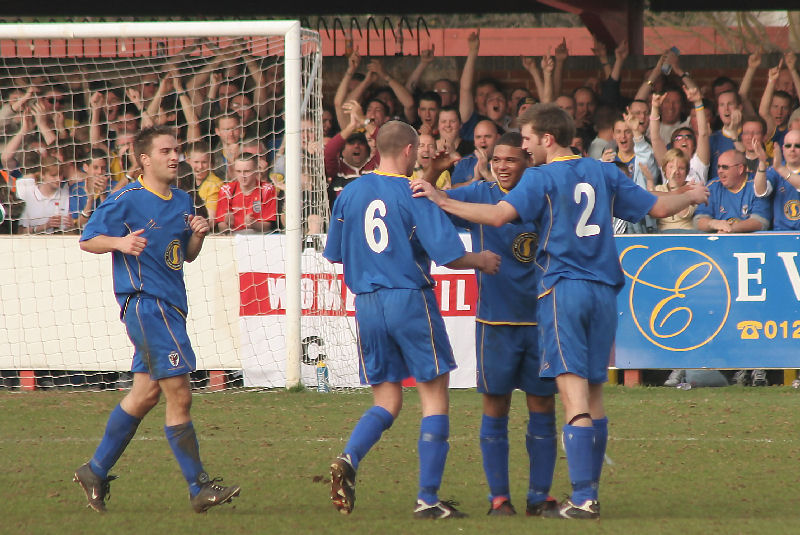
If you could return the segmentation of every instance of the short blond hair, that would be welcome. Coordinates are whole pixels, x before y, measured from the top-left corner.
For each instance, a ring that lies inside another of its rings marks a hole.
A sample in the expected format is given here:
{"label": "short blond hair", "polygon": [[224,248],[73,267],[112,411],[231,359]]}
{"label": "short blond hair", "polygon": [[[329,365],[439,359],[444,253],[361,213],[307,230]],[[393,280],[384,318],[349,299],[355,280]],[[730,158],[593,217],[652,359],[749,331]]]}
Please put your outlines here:
{"label": "short blond hair", "polygon": [[380,155],[388,157],[397,157],[409,145],[418,145],[418,134],[409,124],[399,121],[394,120],[386,123],[380,127],[376,141],[377,150]]}
{"label": "short blond hair", "polygon": [[685,153],[681,149],[677,148],[672,148],[667,151],[664,157],[663,166],[664,168],[669,163],[675,160],[679,160],[683,161],[686,165],[688,170],[689,163],[689,159]]}

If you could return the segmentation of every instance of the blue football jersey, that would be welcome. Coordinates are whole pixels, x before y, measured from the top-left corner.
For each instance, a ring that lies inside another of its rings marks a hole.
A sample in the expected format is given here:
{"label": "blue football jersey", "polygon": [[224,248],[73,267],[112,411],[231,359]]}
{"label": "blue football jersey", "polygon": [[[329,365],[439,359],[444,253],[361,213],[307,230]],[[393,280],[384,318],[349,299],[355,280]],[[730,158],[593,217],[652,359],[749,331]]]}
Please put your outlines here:
{"label": "blue football jersey", "polygon": [[770,167],[767,171],[766,177],[772,187],[772,230],[793,231],[800,230],[800,192],[789,182]]}
{"label": "blue football jersey", "polygon": [[112,251],[112,263],[115,296],[122,307],[130,294],[142,293],[158,298],[180,310],[185,316],[188,308],[183,273],[183,263],[188,242],[192,232],[188,223],[188,216],[194,214],[194,207],[189,194],[175,187],[170,188],[170,198],[165,198],[149,190],[140,182],[135,182],[113,194],[95,210],[83,231],[80,240],[84,241],[100,235],[122,237],[141,229],[146,229],[141,236],[147,239],[147,245],[138,257]]}
{"label": "blue football jersey", "polygon": [[[471,223],[457,218],[453,222],[470,230],[473,251],[491,250],[501,257],[500,271],[493,276],[477,271],[478,295],[476,320],[493,324],[527,324],[531,325],[536,323],[536,303],[540,273],[534,261],[538,242],[538,236],[534,223],[507,224],[499,227]],[[477,203],[495,204],[506,196],[506,192],[495,182],[478,181],[467,186],[447,191],[448,196],[455,200]]]}
{"label": "blue football jersey", "polygon": [[695,219],[699,216],[708,216],[713,219],[729,221],[748,219],[752,215],[761,218],[768,226],[771,220],[771,208],[767,198],[760,198],[755,195],[753,180],[746,180],[737,192],[729,191],[718,179],[708,183],[709,195],[708,202],[697,206],[695,213]]}
{"label": "blue football jersey", "polygon": [[472,179],[474,175],[474,169],[477,162],[477,158],[473,153],[460,159],[455,165],[451,174],[451,185],[457,185],[468,181]]}
{"label": "blue football jersey", "polygon": [[369,293],[381,288],[419,289],[433,286],[434,282],[430,274],[430,260],[441,266],[462,257],[466,252],[457,231],[444,212],[427,198],[413,198],[408,177],[378,172],[372,172],[363,175],[344,188],[334,203],[324,255],[330,262],[343,262],[345,283],[354,294]]}
{"label": "blue football jersey", "polygon": [[604,163],[593,159],[568,156],[556,159],[548,164],[527,169],[517,186],[503,198],[515,208],[521,221],[535,223],[539,233],[539,244],[536,260],[543,273],[539,286],[541,293],[548,291],[561,279],[587,280],[607,284],[618,290],[625,284],[617,254],[612,223],[612,216],[629,221],[640,221],[656,203],[656,196],[638,186],[612,163]]}

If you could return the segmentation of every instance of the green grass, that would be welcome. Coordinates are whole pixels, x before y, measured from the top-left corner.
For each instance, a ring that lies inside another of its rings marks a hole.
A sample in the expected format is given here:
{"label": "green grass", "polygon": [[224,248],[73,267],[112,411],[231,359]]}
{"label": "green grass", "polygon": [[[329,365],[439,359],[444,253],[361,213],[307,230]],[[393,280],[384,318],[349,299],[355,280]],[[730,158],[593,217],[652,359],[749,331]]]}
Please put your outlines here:
{"label": "green grass", "polygon": [[[360,466],[356,510],[348,518],[335,512],[328,502],[328,462],[341,451],[351,428],[372,400],[367,392],[320,394],[313,392],[240,392],[195,396],[193,412],[205,465],[210,474],[242,485],[242,495],[234,502],[199,516],[190,510],[186,486],[163,435],[164,403],[150,414],[113,471],[120,479],[113,482],[108,515],[99,515],[85,508],[83,492],[71,480],[73,470],[91,456],[104,428],[107,414],[123,393],[0,393],[0,533],[156,533],[189,534],[426,533],[665,533],[796,533],[800,524],[797,490],[800,486],[797,391],[788,387],[693,389],[607,387],[606,403],[611,425],[608,455],[614,464],[606,465],[601,485],[602,521],[576,522],[525,518],[486,518],[488,505],[477,437],[481,411],[480,396],[473,391],[452,392],[451,447],[441,497],[457,499],[470,518],[440,523],[413,521],[410,514],[416,492],[419,400],[415,390],[407,391],[404,412]],[[512,498],[523,511],[528,469],[524,445],[525,419],[522,394],[516,394],[510,423]],[[560,498],[569,491],[564,452],[560,450],[552,494]]]}

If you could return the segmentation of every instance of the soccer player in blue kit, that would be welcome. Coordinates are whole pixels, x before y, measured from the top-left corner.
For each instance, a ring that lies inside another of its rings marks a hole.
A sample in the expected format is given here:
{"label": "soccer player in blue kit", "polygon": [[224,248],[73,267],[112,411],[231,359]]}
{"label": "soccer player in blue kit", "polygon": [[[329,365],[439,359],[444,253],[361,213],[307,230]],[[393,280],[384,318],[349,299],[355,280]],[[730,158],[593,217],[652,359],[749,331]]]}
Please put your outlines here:
{"label": "soccer player in blue kit", "polygon": [[134,376],[132,389],[110,413],[104,435],[92,459],[76,470],[74,480],[85,490],[89,507],[104,513],[110,482],[116,477],[107,475],[133,437],[141,420],[158,402],[162,391],[166,399],[165,434],[189,487],[190,503],[197,513],[229,501],[241,491],[238,485],[221,486],[218,479],[210,479],[200,460],[198,442],[190,415],[191,397],[189,374],[195,368],[195,356],[186,332],[187,298],[183,277],[183,262],[197,259],[209,229],[208,220],[195,215],[192,201],[188,194],[174,186],[179,158],[178,143],[169,128],[154,127],[139,131],[134,142],[135,155],[143,171],[139,180],[121,189],[97,208],[85,227],[80,240],[81,250],[99,254],[111,252],[115,296],[121,308],[121,317],[135,350],[131,369]]}
{"label": "soccer player in blue kit", "polygon": [[569,147],[575,131],[573,120],[556,105],[540,104],[531,107],[521,118],[523,145],[538,166],[526,170],[517,186],[496,204],[467,203],[436,195],[430,184],[419,180],[411,183],[416,196],[429,196],[446,212],[476,223],[498,226],[517,221],[535,223],[540,237],[535,262],[542,272],[537,307],[541,354],[540,377],[555,379],[564,408],[566,424],[562,433],[573,493],[557,507],[543,516],[586,519],[599,519],[598,487],[607,440],[607,420],[603,406],[602,385],[607,379],[607,369],[616,329],[616,295],[624,284],[613,235],[612,215],[630,221],[638,221],[646,214],[659,218],[669,216],[691,205],[706,202],[709,192],[704,186],[690,185],[679,191],[656,196],[637,186],[612,164],[575,156]]}
{"label": "soccer player in blue kit", "polygon": [[397,417],[402,405],[402,380],[411,375],[416,379],[422,406],[419,443],[419,488],[414,518],[440,519],[466,516],[449,502],[439,500],[438,493],[449,447],[449,372],[457,367],[433,289],[434,282],[430,272],[430,260],[453,269],[479,269],[488,273],[496,273],[501,259],[489,250],[478,253],[467,252],[455,228],[444,213],[428,200],[412,198],[408,183],[417,157],[418,136],[412,127],[399,121],[390,121],[382,126],[376,140],[381,159],[377,171],[363,175],[342,190],[334,205],[324,255],[329,261],[343,264],[345,283],[355,295],[360,381],[372,387],[374,403],[363,415],[353,430],[343,452],[331,465],[331,499],[335,508],[348,515],[354,508],[356,470],[366,454]]}
{"label": "soccer player in blue kit", "polygon": [[[539,273],[534,263],[538,237],[533,223],[510,224],[497,227],[475,224],[456,218],[453,222],[470,229],[473,251],[490,249],[501,255],[501,268],[495,276],[476,273],[479,291],[476,316],[476,347],[477,391],[483,394],[483,413],[480,431],[480,441],[484,470],[489,486],[490,515],[511,515],[517,514],[511,502],[509,484],[509,465],[508,417],[514,389],[519,388],[525,392],[529,416],[526,443],[530,465],[526,514],[536,517],[557,506],[556,501],[549,496],[557,454],[555,422],[554,382],[539,379],[539,348],[535,306]],[[479,181],[462,188],[437,193],[462,202],[495,203],[504,198],[518,183],[529,163],[529,156],[523,147],[520,133],[511,132],[503,135],[495,145],[490,164],[495,181]]]}

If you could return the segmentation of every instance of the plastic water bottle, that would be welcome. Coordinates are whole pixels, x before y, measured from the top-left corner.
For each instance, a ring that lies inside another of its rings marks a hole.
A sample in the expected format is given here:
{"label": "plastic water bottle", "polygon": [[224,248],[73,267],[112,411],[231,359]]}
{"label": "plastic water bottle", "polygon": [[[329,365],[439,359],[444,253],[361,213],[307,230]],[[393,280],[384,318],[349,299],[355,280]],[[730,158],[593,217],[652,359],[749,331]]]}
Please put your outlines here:
{"label": "plastic water bottle", "polygon": [[317,382],[317,391],[320,392],[326,393],[330,392],[329,376],[329,372],[328,368],[326,364],[323,360],[319,360],[317,364],[316,370]]}

